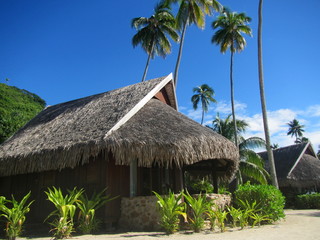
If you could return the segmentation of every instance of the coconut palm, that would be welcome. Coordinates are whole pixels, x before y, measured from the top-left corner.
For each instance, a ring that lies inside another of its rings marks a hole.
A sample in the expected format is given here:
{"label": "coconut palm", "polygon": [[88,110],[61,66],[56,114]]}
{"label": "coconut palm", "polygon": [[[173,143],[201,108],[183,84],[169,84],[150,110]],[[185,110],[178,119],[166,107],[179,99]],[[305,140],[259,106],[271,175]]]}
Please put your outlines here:
{"label": "coconut palm", "polygon": [[227,8],[223,12],[212,24],[213,29],[218,29],[214,34],[212,38],[212,43],[220,46],[220,52],[225,53],[229,48],[231,53],[230,70],[231,101],[233,120],[235,130],[234,132],[235,136],[234,137],[236,145],[238,145],[237,140],[236,119],[235,115],[234,100],[233,74],[233,63],[234,53],[242,51],[246,45],[246,40],[242,35],[243,33],[251,36],[251,28],[247,25],[252,19],[243,13],[230,12]]}
{"label": "coconut palm", "polygon": [[203,124],[204,117],[204,113],[206,113],[208,112],[208,108],[210,104],[210,102],[212,102],[216,103],[216,101],[213,97],[214,95],[214,91],[211,87],[206,84],[201,84],[203,85],[193,88],[193,92],[196,93],[192,96],[191,101],[192,101],[194,110],[197,110],[199,102],[201,102],[202,111],[202,115],[201,124]]}
{"label": "coconut palm", "polygon": [[168,3],[179,3],[179,9],[176,18],[177,24],[177,28],[181,33],[181,37],[178,56],[174,73],[174,79],[175,87],[177,87],[178,78],[178,74],[181,60],[185,36],[187,27],[195,24],[199,28],[203,29],[205,26],[205,19],[206,15],[211,15],[213,10],[219,11],[220,12],[222,8],[220,3],[216,0],[167,0]]}
{"label": "coconut palm", "polygon": [[[226,117],[225,119],[221,119],[219,113],[217,113],[217,115],[215,119],[213,120],[212,125],[213,125],[212,129],[216,132],[220,134],[230,140],[234,142],[235,142],[234,136],[234,125],[232,120],[231,119],[231,114]],[[239,136],[245,131],[248,126],[247,122],[246,122],[243,120],[237,120],[236,122],[237,128],[237,132],[238,130],[237,136]]]}
{"label": "coconut palm", "polygon": [[295,143],[299,143],[298,138],[303,136],[304,128],[303,130],[304,126],[305,125],[300,125],[299,121],[295,119],[294,119],[288,123],[287,124],[289,127],[287,134],[287,135],[291,135],[291,137],[295,136],[296,140],[295,139]]}
{"label": "coconut palm", "polygon": [[179,36],[175,29],[175,19],[165,1],[162,1],[158,4],[157,4],[154,10],[154,14],[148,18],[144,17],[140,17],[132,19],[131,26],[138,31],[132,38],[132,42],[133,48],[140,44],[148,55],[147,61],[143,75],[142,80],[143,81],[145,80],[149,65],[150,59],[156,55],[164,57],[171,52],[171,45],[168,36],[169,36],[175,41],[179,41]]}
{"label": "coconut palm", "polygon": [[301,137],[303,138],[297,138],[295,142],[296,144],[305,143],[309,142],[309,139],[305,137]]}
{"label": "coconut palm", "polygon": [[258,182],[262,184],[268,184],[269,173],[265,170],[264,165],[264,161],[257,153],[252,150],[258,148],[265,147],[265,141],[258,137],[251,137],[246,139],[240,137],[239,146],[240,159],[239,170],[237,176],[239,180],[239,183],[243,183],[243,177],[244,175],[247,179],[251,179]]}
{"label": "coconut palm", "polygon": [[[238,183],[242,183],[243,175],[248,179],[252,179],[262,184],[267,184],[267,180],[269,176],[268,172],[264,168],[264,162],[262,158],[258,154],[253,151],[253,149],[258,148],[265,147],[265,141],[258,137],[251,137],[246,139],[241,136],[241,133],[245,133],[246,129],[248,125],[245,120],[237,120],[237,128],[238,134],[237,134],[239,146],[240,160],[239,170],[237,174]],[[232,141],[234,141],[234,125],[230,115],[225,119],[221,119],[218,114],[213,122],[213,126],[212,129],[218,133]]]}
{"label": "coconut palm", "polygon": [[277,188],[279,188],[277,178],[275,166],[273,153],[270,140],[269,128],[268,125],[267,110],[265,97],[264,82],[263,66],[262,51],[262,12],[263,0],[259,0],[258,17],[258,62],[259,82],[260,96],[261,102],[263,121],[265,135],[267,152],[269,161],[269,165],[271,176],[271,180],[273,185]]}

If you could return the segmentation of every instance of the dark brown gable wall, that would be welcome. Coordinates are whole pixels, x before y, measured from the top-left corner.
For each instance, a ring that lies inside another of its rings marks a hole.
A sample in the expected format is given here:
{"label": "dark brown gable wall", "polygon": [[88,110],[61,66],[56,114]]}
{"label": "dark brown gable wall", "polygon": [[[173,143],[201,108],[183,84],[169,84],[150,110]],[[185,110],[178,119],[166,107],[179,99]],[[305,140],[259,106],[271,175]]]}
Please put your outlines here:
{"label": "dark brown gable wall", "polygon": [[170,106],[171,106],[170,101],[168,97],[167,93],[164,88],[156,94],[155,97],[156,98],[162,102]]}

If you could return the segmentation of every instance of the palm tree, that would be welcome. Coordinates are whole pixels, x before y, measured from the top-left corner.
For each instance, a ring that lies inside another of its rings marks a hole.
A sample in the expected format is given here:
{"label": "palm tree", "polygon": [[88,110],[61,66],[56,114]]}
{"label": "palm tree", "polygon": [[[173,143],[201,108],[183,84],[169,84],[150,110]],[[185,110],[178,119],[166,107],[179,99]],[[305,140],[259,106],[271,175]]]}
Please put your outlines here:
{"label": "palm tree", "polygon": [[238,180],[239,178],[239,183],[243,183],[243,175],[248,179],[254,180],[262,184],[268,184],[268,180],[270,176],[268,172],[264,169],[264,161],[257,153],[253,151],[254,148],[265,147],[265,141],[258,137],[252,137],[247,139],[241,138],[239,145],[240,159],[239,170],[237,174]]}
{"label": "palm tree", "polygon": [[243,13],[230,12],[227,8],[223,12],[212,24],[213,29],[218,29],[214,34],[212,38],[212,42],[220,46],[220,52],[225,53],[229,48],[231,52],[230,71],[231,98],[232,112],[235,132],[234,130],[234,137],[236,145],[238,145],[237,141],[236,118],[235,116],[234,101],[233,72],[233,61],[234,53],[242,51],[246,45],[246,41],[242,34],[243,33],[251,36],[251,28],[247,24],[252,20]]}
{"label": "palm tree", "polygon": [[194,110],[197,110],[198,106],[198,103],[201,102],[202,110],[202,115],[201,124],[203,124],[204,117],[204,113],[207,113],[208,111],[208,107],[210,104],[210,102],[212,102],[216,103],[216,101],[213,97],[214,95],[214,91],[211,87],[206,84],[203,84],[203,85],[193,88],[193,92],[196,93],[192,96],[191,101],[192,101]]}
{"label": "palm tree", "polygon": [[296,138],[295,143],[299,143],[298,138],[298,137],[302,137],[303,136],[304,128],[303,130],[304,126],[305,125],[300,125],[299,121],[295,119],[294,119],[288,123],[287,124],[289,127],[287,134],[287,135],[291,135],[291,137],[295,136]]}
{"label": "palm tree", "polygon": [[178,74],[181,60],[185,36],[187,27],[195,24],[199,28],[203,29],[205,26],[205,19],[206,15],[211,15],[213,9],[220,12],[222,7],[220,3],[216,0],[167,0],[168,3],[179,3],[179,9],[176,18],[177,29],[181,32],[181,37],[178,56],[174,73],[174,79],[175,87],[177,87],[178,78]]}
{"label": "palm tree", "polygon": [[[212,130],[213,130],[218,133],[230,140],[234,142],[235,142],[234,136],[234,125],[232,120],[231,119],[231,114],[226,117],[226,119],[221,119],[219,114],[219,112],[214,120],[213,119],[212,126],[213,124]],[[237,130],[238,131],[237,136],[238,136],[245,131],[248,126],[247,122],[246,122],[243,120],[236,120]]]}
{"label": "palm tree", "polygon": [[263,122],[265,135],[267,152],[269,161],[269,165],[271,176],[271,180],[273,185],[277,188],[279,188],[277,178],[274,160],[273,152],[271,146],[269,130],[267,114],[266,102],[265,98],[264,81],[263,67],[262,50],[262,12],[263,0],[259,0],[258,17],[258,61],[259,81],[260,95],[262,112],[263,118]]}
{"label": "palm tree", "polygon": [[[240,161],[239,170],[237,173],[237,177],[238,183],[242,183],[243,176],[249,179],[252,179],[263,184],[267,184],[267,180],[269,176],[268,172],[264,168],[264,162],[262,158],[258,154],[253,151],[254,148],[261,147],[265,147],[265,141],[258,137],[251,137],[246,139],[241,136],[241,133],[244,133],[249,124],[244,120],[237,120],[237,128],[238,134],[237,134],[239,145]],[[212,130],[218,133],[232,141],[234,141],[234,130],[235,130],[233,122],[231,119],[231,115],[228,115],[226,119],[221,119],[217,113],[216,119],[213,122]]]}
{"label": "palm tree", "polygon": [[275,143],[270,146],[272,150],[273,149],[274,151],[274,149],[278,149],[279,148],[279,144]]}
{"label": "palm tree", "polygon": [[176,42],[180,39],[175,29],[175,19],[165,1],[162,1],[158,4],[157,4],[154,10],[154,14],[149,18],[144,17],[140,17],[132,19],[131,26],[138,31],[132,38],[132,42],[133,48],[140,44],[145,51],[148,55],[146,66],[143,74],[142,81],[145,80],[149,65],[150,59],[151,58],[153,59],[155,55],[159,56],[164,57],[171,52],[171,45],[168,36],[170,36]]}

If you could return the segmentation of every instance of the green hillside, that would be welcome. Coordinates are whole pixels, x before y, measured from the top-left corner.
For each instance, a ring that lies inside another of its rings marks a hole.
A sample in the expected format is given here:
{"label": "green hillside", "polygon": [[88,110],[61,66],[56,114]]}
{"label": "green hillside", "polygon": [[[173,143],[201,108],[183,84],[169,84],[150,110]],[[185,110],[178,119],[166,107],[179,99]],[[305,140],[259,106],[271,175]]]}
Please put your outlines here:
{"label": "green hillside", "polygon": [[21,89],[1,83],[0,84],[0,144],[4,141],[35,116],[44,108],[46,104],[45,101],[35,94],[29,92],[25,90]]}

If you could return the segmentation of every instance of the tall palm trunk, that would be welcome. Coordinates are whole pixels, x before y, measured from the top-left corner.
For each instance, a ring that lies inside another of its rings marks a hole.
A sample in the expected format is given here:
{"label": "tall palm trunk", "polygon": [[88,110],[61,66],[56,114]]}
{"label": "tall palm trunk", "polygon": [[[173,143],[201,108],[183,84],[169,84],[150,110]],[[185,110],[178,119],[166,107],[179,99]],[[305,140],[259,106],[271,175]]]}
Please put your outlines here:
{"label": "tall palm trunk", "polygon": [[204,116],[204,109],[202,109],[202,113],[201,126],[203,124]]}
{"label": "tall palm trunk", "polygon": [[275,187],[279,188],[276,173],[274,159],[273,152],[270,143],[270,138],[268,124],[267,114],[266,107],[266,103],[264,91],[264,80],[263,71],[262,50],[262,10],[263,0],[259,0],[259,6],[258,15],[259,19],[258,26],[258,59],[259,75],[259,79],[260,93],[261,103],[263,118],[264,131],[265,131],[266,144],[268,156],[270,171],[272,183]]}
{"label": "tall palm trunk", "polygon": [[144,72],[142,79],[142,82],[144,82],[146,78],[147,73],[150,61],[154,48],[154,42],[153,42],[151,50],[149,54],[148,55],[147,61]]}
{"label": "tall palm trunk", "polygon": [[232,49],[234,48],[231,48],[231,52],[230,67],[230,80],[231,96],[231,100],[232,112],[234,127],[234,132],[235,144],[238,148],[237,130],[236,119],[235,115],[234,98],[234,90],[233,73],[233,59],[234,53]]}
{"label": "tall palm trunk", "polygon": [[177,88],[178,76],[179,69],[181,60],[182,53],[184,41],[186,31],[188,24],[188,20],[187,20],[183,27],[183,29],[181,35],[181,39],[179,47],[179,51],[176,64],[174,75],[174,82],[175,88]]}

